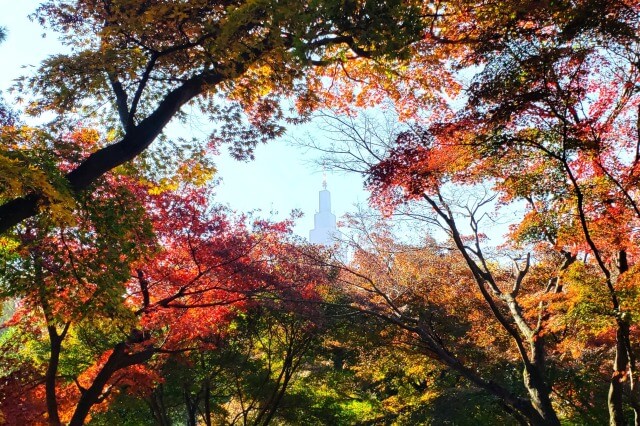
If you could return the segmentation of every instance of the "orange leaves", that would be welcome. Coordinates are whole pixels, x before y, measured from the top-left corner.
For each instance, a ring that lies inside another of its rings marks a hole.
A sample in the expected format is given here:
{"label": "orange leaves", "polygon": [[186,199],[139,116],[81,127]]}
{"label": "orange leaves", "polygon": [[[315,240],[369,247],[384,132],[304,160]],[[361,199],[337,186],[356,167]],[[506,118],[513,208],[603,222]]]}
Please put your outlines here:
{"label": "orange leaves", "polygon": [[460,178],[466,168],[470,166],[470,152],[468,147],[460,144],[449,143],[431,135],[428,131],[422,129],[407,131],[399,135],[395,147],[386,158],[371,168],[367,183],[372,192],[372,196],[375,203],[386,211],[404,200],[415,199],[421,199],[423,194],[433,194],[445,183],[455,178]]}
{"label": "orange leaves", "polygon": [[[228,333],[232,319],[258,305],[258,300],[267,305],[277,305],[279,298],[295,301],[317,298],[314,285],[324,279],[322,271],[297,258],[297,247],[288,241],[292,224],[291,220],[278,223],[257,220],[252,224],[243,216],[235,218],[225,208],[208,206],[211,195],[210,189],[183,182],[179,191],[164,190],[156,193],[130,176],[114,176],[102,182],[80,207],[76,226],[53,227],[31,222],[16,234],[15,260],[6,278],[12,280],[11,295],[20,296],[22,306],[7,325],[22,330],[38,351],[37,358],[42,368],[33,374],[40,380],[53,361],[49,353],[58,338],[61,343],[60,364],[54,363],[57,386],[55,392],[59,402],[59,416],[67,422],[80,406],[106,409],[112,397],[122,390],[140,395],[148,394],[160,380],[158,373],[165,359],[159,354],[215,350]],[[73,143],[90,145],[96,141],[96,133],[80,131],[73,136]],[[91,401],[82,390],[94,387]],[[305,315],[313,315],[313,309],[303,308]],[[282,308],[295,309],[296,303],[292,302]]]}
{"label": "orange leaves", "polygon": [[43,426],[49,423],[39,414],[46,411],[44,396],[44,385],[29,386],[25,386],[22,378],[13,375],[3,377],[0,387],[0,423],[7,426],[20,426],[28,424],[32,425]]}
{"label": "orange leaves", "polygon": [[441,119],[448,110],[446,103],[440,94],[445,93],[452,98],[458,94],[460,87],[445,69],[444,59],[431,52],[427,42],[424,46],[419,43],[411,48],[412,61],[376,62],[363,58],[352,58],[337,62],[329,67],[317,69],[320,79],[315,82],[316,96],[320,97],[318,106],[331,109],[340,113],[354,115],[358,110],[383,105],[390,102],[401,120],[414,119],[419,112],[431,107]]}

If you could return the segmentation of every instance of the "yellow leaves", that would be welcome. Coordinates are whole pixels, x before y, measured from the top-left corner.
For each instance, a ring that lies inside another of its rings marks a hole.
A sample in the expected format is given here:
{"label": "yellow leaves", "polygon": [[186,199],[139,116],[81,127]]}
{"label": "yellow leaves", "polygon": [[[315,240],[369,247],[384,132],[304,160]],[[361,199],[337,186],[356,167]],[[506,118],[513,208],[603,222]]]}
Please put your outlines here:
{"label": "yellow leaves", "polygon": [[269,95],[273,90],[273,84],[270,78],[273,72],[270,66],[264,65],[259,65],[247,71],[247,77],[250,79],[256,79],[258,83],[255,92],[256,96],[263,97]]}
{"label": "yellow leaves", "polygon": [[166,192],[173,191],[178,189],[179,185],[178,183],[171,179],[163,178],[158,183],[154,185],[150,185],[149,194],[154,195],[159,195]]}
{"label": "yellow leaves", "polygon": [[392,413],[398,413],[406,406],[403,400],[397,395],[393,395],[382,401],[384,408]]}
{"label": "yellow leaves", "polygon": [[24,175],[29,175],[30,167],[24,167],[20,160],[8,158],[4,156],[0,156],[0,177],[2,184],[2,194],[8,198],[21,195],[25,192],[23,188],[24,182],[20,178]]}
{"label": "yellow leaves", "polygon": [[115,129],[109,129],[105,137],[105,141],[108,143],[111,143],[115,141],[119,136],[119,132]]}
{"label": "yellow leaves", "polygon": [[405,369],[406,374],[409,376],[419,377],[423,377],[427,375],[431,372],[432,368],[428,363],[422,362],[418,362],[414,363],[409,363]]}
{"label": "yellow leaves", "polygon": [[48,210],[53,220],[57,222],[69,224],[75,222],[72,213],[75,202],[72,196],[66,188],[54,185],[50,175],[35,166],[13,156],[11,152],[0,152],[0,198],[10,199],[24,196],[36,192],[42,196],[44,200],[38,208]]}
{"label": "yellow leaves", "polygon": [[216,168],[211,165],[199,161],[193,160],[189,160],[180,164],[173,176],[161,178],[156,184],[148,180],[147,184],[151,195],[158,195],[167,192],[176,190],[183,184],[191,184],[199,187],[203,186],[212,179],[216,172]]}
{"label": "yellow leaves", "polygon": [[17,241],[5,236],[0,236],[0,256],[4,257],[5,256],[13,252],[18,248],[19,244]]}
{"label": "yellow leaves", "polygon": [[[75,206],[75,201],[66,185],[66,180],[55,164],[58,158],[51,150],[52,141],[49,135],[36,128],[25,126],[16,127],[6,126],[0,129],[0,141],[2,145],[0,152],[0,199],[11,199],[36,194],[40,197],[39,209],[48,211],[51,218],[57,223],[72,224],[74,220],[72,212]],[[98,137],[97,131],[82,129],[75,133],[84,143],[95,142]]]}
{"label": "yellow leaves", "polygon": [[90,148],[96,145],[100,138],[100,133],[96,129],[90,128],[82,128],[73,132],[72,138],[74,142],[84,148]]}
{"label": "yellow leaves", "polygon": [[580,358],[582,348],[586,346],[600,345],[608,339],[615,326],[614,315],[610,300],[607,294],[604,279],[599,271],[592,265],[585,264],[581,262],[575,262],[560,277],[564,289],[562,293],[547,295],[540,299],[546,302],[546,311],[552,316],[546,327],[549,331],[563,333],[570,329],[572,337],[565,340],[556,349],[575,358]]}
{"label": "yellow leaves", "polygon": [[229,86],[230,90],[227,94],[227,97],[232,100],[238,101],[247,108],[250,108],[257,103],[262,98],[264,98],[278,91],[275,82],[278,78],[275,74],[272,67],[263,63],[260,63],[248,69],[246,73],[239,79]]}
{"label": "yellow leaves", "polygon": [[625,273],[619,276],[616,282],[616,289],[619,299],[621,307],[620,317],[625,321],[636,325],[640,316],[640,269],[636,264]]}
{"label": "yellow leaves", "polygon": [[178,170],[178,174],[183,182],[191,183],[197,186],[202,186],[210,180],[214,175],[216,171],[214,167],[206,165],[200,162],[186,162],[181,165]]}

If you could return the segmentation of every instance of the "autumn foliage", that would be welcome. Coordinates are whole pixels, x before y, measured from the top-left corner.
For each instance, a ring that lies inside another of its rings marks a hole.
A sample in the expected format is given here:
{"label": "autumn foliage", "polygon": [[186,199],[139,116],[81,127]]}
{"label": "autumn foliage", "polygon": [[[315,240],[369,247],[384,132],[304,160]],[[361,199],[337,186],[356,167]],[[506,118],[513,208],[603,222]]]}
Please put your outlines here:
{"label": "autumn foliage", "polygon": [[[89,412],[103,411],[120,392],[146,396],[163,380],[161,373],[164,363],[175,354],[214,351],[225,341],[232,319],[259,307],[291,311],[291,307],[277,307],[278,299],[313,300],[318,297],[314,286],[321,278],[313,267],[297,262],[288,241],[290,222],[274,223],[237,218],[223,208],[209,205],[210,191],[184,182],[177,191],[163,190],[125,174],[108,177],[70,211],[73,223],[55,223],[46,218],[28,221],[12,235],[4,260],[3,275],[4,294],[13,301],[12,314],[5,324],[7,330],[3,336],[3,364],[7,369],[3,377],[3,415],[8,424],[49,423],[81,424],[89,419]],[[78,148],[83,145],[83,131],[69,136]],[[303,314],[310,319],[314,314],[307,309]],[[16,352],[15,345],[20,343],[27,345]]]}
{"label": "autumn foliage", "polygon": [[[16,82],[19,105],[0,104],[0,284],[3,306],[0,336],[0,423],[9,424],[302,424],[625,424],[640,417],[638,365],[640,173],[640,5],[632,0],[602,1],[227,1],[44,0],[32,18],[62,35],[69,51],[47,58],[34,74]],[[242,161],[253,158],[256,146],[282,136],[287,128],[317,117],[323,119],[332,141],[310,143],[326,155],[325,165],[362,174],[376,212],[361,210],[345,217],[342,238],[334,248],[313,247],[292,236],[293,218],[278,223],[231,211],[215,203],[215,155],[223,148]],[[171,121],[185,118],[187,105],[215,123],[207,140],[171,138],[164,134]],[[29,116],[47,112],[54,120],[33,126]]]}

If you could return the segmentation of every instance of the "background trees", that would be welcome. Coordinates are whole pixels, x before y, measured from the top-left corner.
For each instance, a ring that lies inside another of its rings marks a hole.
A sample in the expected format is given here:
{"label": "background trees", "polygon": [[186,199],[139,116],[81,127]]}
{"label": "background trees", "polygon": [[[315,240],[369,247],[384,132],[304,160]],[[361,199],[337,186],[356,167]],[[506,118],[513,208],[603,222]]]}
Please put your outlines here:
{"label": "background trees", "polygon": [[[619,294],[625,286],[616,280],[632,276],[636,212],[632,186],[638,141],[637,6],[621,2],[595,4],[559,2],[542,9],[538,5],[503,2],[497,10],[492,6],[459,2],[429,32],[429,36],[450,53],[452,66],[441,69],[463,88],[468,80],[465,95],[435,111],[426,103],[416,121],[391,144],[357,132],[368,127],[355,127],[346,120],[337,126],[349,132],[346,149],[332,150],[347,154],[336,162],[367,174],[377,205],[391,213],[399,204],[420,202],[436,215],[427,217],[443,226],[470,269],[488,306],[520,351],[525,370],[525,382],[537,411],[549,422],[554,423],[553,404],[543,396],[552,390],[542,359],[548,357],[550,348],[535,349],[553,329],[544,330],[554,323],[544,292],[564,293],[563,276],[583,266],[589,272],[578,280],[600,285],[599,298],[609,299],[608,318],[617,338],[609,346],[615,360],[609,393],[609,411],[613,424],[624,424],[623,392],[629,408],[636,407],[634,372],[634,344],[625,313],[635,303],[628,299],[621,308]],[[500,284],[499,260],[488,260],[480,220],[482,202],[468,204],[450,191],[456,186],[472,189],[482,182],[489,182],[501,205],[524,203],[528,212],[516,222],[511,235],[512,248],[522,251],[513,276],[516,285]],[[539,310],[538,320],[524,307],[521,287],[530,269],[531,255],[545,261],[553,259],[543,253],[548,249],[555,251],[557,276],[548,277],[548,285],[533,289]],[[524,345],[531,345],[532,354],[525,354]],[[468,221],[468,227],[461,227],[460,220]]]}

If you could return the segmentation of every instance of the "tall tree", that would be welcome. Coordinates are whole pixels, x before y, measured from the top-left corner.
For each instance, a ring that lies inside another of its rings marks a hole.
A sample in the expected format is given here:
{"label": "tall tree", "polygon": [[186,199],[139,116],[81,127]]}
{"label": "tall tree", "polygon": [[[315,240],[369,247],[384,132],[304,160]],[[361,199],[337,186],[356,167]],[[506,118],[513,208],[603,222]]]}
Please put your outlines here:
{"label": "tall tree", "polygon": [[[637,35],[640,23],[638,5],[615,2],[610,4],[582,5],[568,15],[530,16],[530,25],[517,31],[513,42],[491,47],[490,53],[479,56],[487,61],[485,70],[478,75],[470,90],[470,107],[453,126],[460,130],[448,134],[476,148],[478,154],[469,156],[480,176],[495,177],[507,199],[520,198],[529,205],[528,222],[522,226],[522,231],[554,245],[564,253],[588,252],[600,271],[602,291],[608,294],[612,316],[616,325],[615,356],[609,394],[610,424],[624,424],[623,387],[630,386],[627,402],[633,407],[638,421],[637,379],[626,380],[636,376],[635,351],[630,340],[628,302],[621,300],[617,280],[622,279],[636,260],[634,223],[640,218],[633,190],[640,140],[638,106],[640,93],[638,59],[640,53]],[[450,145],[446,131],[436,134]],[[546,170],[547,177],[540,176],[542,170]],[[606,11],[606,16],[594,15]]]}
{"label": "tall tree", "polygon": [[[609,299],[609,317],[615,329],[613,373],[610,380],[609,405],[611,424],[625,424],[625,401],[637,412],[636,379],[635,352],[630,323],[633,300],[624,297],[635,261],[635,228],[639,215],[634,190],[640,140],[638,118],[638,35],[640,10],[635,2],[558,2],[543,6],[536,2],[505,2],[490,4],[455,2],[442,6],[450,11],[430,29],[428,37],[449,48],[451,77],[463,87],[468,80],[465,96],[449,104],[448,111],[430,110],[426,104],[417,126],[399,136],[395,144],[372,145],[371,140],[361,139],[356,158],[364,154],[366,167],[359,168],[370,176],[369,184],[379,205],[390,211],[403,202],[423,200],[440,218],[453,236],[464,237],[443,192],[452,184],[475,185],[482,181],[493,182],[501,203],[525,202],[529,209],[513,238],[520,243],[548,244],[565,261],[559,265],[561,272],[571,268],[579,255],[588,254],[589,262],[600,271],[600,289]],[[513,316],[504,325],[525,336],[531,335],[517,312],[520,308],[492,278],[491,265],[485,262],[481,251],[460,238],[456,245],[465,257],[478,282],[478,288],[491,298],[498,297]],[[563,293],[560,276],[547,289]],[[477,236],[478,229],[473,219],[470,226]],[[495,311],[498,320],[503,312]]]}
{"label": "tall tree", "polygon": [[[389,228],[382,224],[372,225],[364,216],[354,217],[352,224],[357,232],[351,243],[355,258],[351,264],[337,267],[342,271],[338,280],[350,289],[352,302],[365,313],[381,318],[406,331],[426,355],[443,364],[475,386],[496,398],[504,408],[519,420],[525,419],[529,424],[560,424],[550,399],[550,385],[545,371],[547,367],[543,324],[530,319],[530,312],[525,312],[518,297],[522,295],[521,287],[530,270],[529,258],[516,265],[517,269],[515,274],[489,260],[479,242],[483,238],[477,230],[470,235],[462,235],[454,218],[447,218],[446,227],[451,240],[439,246],[433,239],[422,246],[401,245],[394,240]],[[512,364],[507,370],[512,371],[518,361],[522,364],[523,374],[522,384],[527,394],[525,398],[512,383],[514,377],[497,373],[500,362]],[[475,223],[481,204],[474,211],[470,211],[468,219]],[[444,204],[441,214],[450,214],[452,207]],[[541,284],[538,280],[529,286],[536,287]],[[505,351],[510,355],[503,359]]]}
{"label": "tall tree", "polygon": [[[615,336],[620,314],[601,302],[611,297],[606,285],[597,286],[599,264],[592,256],[580,261],[591,248],[582,233],[582,225],[576,210],[572,183],[555,161],[533,151],[530,155],[514,141],[500,146],[502,151],[483,143],[485,134],[466,123],[454,123],[455,136],[438,123],[428,130],[418,126],[405,126],[395,141],[377,120],[365,117],[363,123],[348,117],[327,118],[337,145],[322,148],[326,151],[348,155],[348,159],[334,158],[336,166],[366,174],[378,205],[388,212],[398,211],[427,224],[444,228],[451,239],[451,246],[462,254],[477,284],[475,289],[486,296],[485,302],[496,309],[494,318],[514,340],[515,347],[520,347],[518,340],[530,349],[521,356],[526,373],[523,380],[537,409],[555,411],[550,400],[552,387],[557,395],[570,384],[558,379],[557,373],[586,375],[604,399],[603,385],[609,380],[590,364],[594,360],[580,355],[578,348],[585,348],[585,354],[597,347],[604,351],[616,350]],[[618,204],[615,212],[598,206],[608,206],[614,190],[612,182],[603,179],[593,180],[590,168],[580,168],[580,186],[588,187],[588,228],[593,230],[593,241],[600,245],[603,255],[611,247],[620,244],[627,248],[621,261],[619,248],[608,253],[607,265],[613,268],[618,298],[624,306],[623,321],[630,321],[637,306],[634,299],[637,289],[631,283],[636,272],[632,266],[635,215],[632,203],[622,210]],[[481,203],[474,206],[466,203],[478,189],[491,199],[500,195],[500,203],[505,204],[523,200],[530,210],[518,222],[516,212],[509,212],[510,221],[515,221],[509,249],[501,260],[493,257],[487,247],[480,219],[485,215]],[[503,262],[508,254],[519,259],[516,270],[505,274]],[[572,410],[582,411],[586,404],[584,399],[568,403]],[[629,386],[626,375],[617,373],[613,378]],[[587,402],[588,411],[597,416],[598,407]],[[364,268],[356,272],[376,281]],[[398,124],[386,128],[398,135]],[[635,344],[629,341],[629,350],[634,351]],[[486,180],[484,190],[477,185]],[[566,324],[572,324],[572,332],[568,332]],[[386,314],[396,322],[402,319]],[[594,285],[599,291],[587,290]],[[566,403],[574,398],[564,396]],[[582,322],[590,317],[593,323]],[[504,281],[513,280],[512,286]]]}
{"label": "tall tree", "polygon": [[[122,389],[152,389],[167,355],[214,349],[233,317],[256,304],[257,297],[272,298],[313,298],[317,272],[285,254],[294,252],[287,241],[289,224],[257,221],[251,226],[242,219],[231,220],[223,208],[205,208],[206,190],[181,186],[180,195],[171,191],[151,191],[148,185],[137,183],[129,176],[122,175],[98,185],[78,211],[74,223],[62,226],[45,218],[29,221],[17,231],[14,246],[5,255],[2,283],[5,296],[20,297],[20,306],[9,321],[15,334],[44,350],[38,357],[22,350],[24,363],[3,362],[3,395],[2,410],[8,419],[18,413],[34,415],[25,422],[42,421],[42,413],[25,410],[24,394],[13,390],[37,388],[36,398],[45,399],[46,419],[50,424],[84,424],[96,405],[105,404]],[[271,403],[264,410],[264,416],[272,417],[292,372],[288,370]],[[30,359],[34,365],[22,379],[19,374]],[[292,354],[294,367],[297,354]]]}

